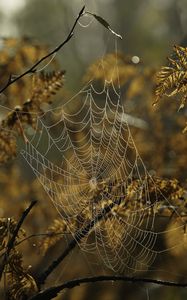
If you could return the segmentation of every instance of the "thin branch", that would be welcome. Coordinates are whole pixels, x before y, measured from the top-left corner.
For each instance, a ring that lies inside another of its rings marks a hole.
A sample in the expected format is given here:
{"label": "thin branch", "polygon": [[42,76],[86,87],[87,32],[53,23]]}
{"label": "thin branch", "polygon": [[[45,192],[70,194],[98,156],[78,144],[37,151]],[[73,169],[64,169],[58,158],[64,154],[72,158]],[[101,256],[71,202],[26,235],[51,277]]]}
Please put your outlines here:
{"label": "thin branch", "polygon": [[68,232],[63,232],[64,231],[60,232],[56,232],[58,233],[53,232],[45,233],[39,233],[30,235],[24,238],[15,244],[15,246],[17,246],[28,240],[32,238],[39,237],[54,237],[60,235],[64,236],[65,235],[69,235],[72,233]]}
{"label": "thin branch", "polygon": [[111,281],[118,281],[134,283],[146,283],[153,284],[161,286],[180,287],[186,288],[187,287],[187,283],[179,283],[159,280],[147,278],[143,278],[124,276],[119,276],[105,275],[107,276],[102,275],[104,276],[89,277],[76,279],[69,281],[66,282],[60,285],[48,288],[47,289],[40,292],[36,295],[30,298],[29,300],[50,300],[57,296],[59,292],[60,292],[65,289],[70,289],[82,285],[80,284],[89,283],[101,282],[106,281],[104,282]]}
{"label": "thin branch", "polygon": [[74,34],[74,30],[79,20],[82,17],[85,7],[84,5],[83,7],[80,11],[74,23],[70,32],[65,40],[53,50],[49,53],[43,57],[39,60],[32,66],[20,75],[14,78],[13,79],[11,74],[6,84],[0,91],[0,93],[4,92],[8,87],[20,79],[29,74],[35,73],[37,70],[37,66],[48,58],[55,54],[56,53],[72,38]]}
{"label": "thin branch", "polygon": [[74,238],[68,245],[67,247],[57,259],[53,261],[45,271],[35,279],[38,285],[39,288],[40,286],[40,285],[44,284],[49,275],[54,271],[57,267],[76,246],[84,237],[88,235],[95,225],[109,213],[115,205],[119,205],[121,199],[118,200],[114,202],[102,209],[100,213],[93,218],[88,224],[79,230],[75,233]]}
{"label": "thin branch", "polygon": [[18,233],[24,221],[29,213],[33,207],[37,202],[36,200],[35,200],[31,202],[29,206],[23,213],[18,223],[17,224],[15,229],[10,240],[9,241],[7,245],[7,249],[4,255],[2,262],[0,266],[0,279],[1,279],[4,269],[5,266],[9,257],[10,253],[14,246],[16,239],[18,235]]}
{"label": "thin branch", "polygon": [[[69,232],[61,232],[53,233],[55,232],[51,232],[47,233],[42,233],[32,234],[24,238],[18,242],[15,243],[14,247],[16,247],[21,244],[24,243],[24,242],[36,237],[54,237],[60,235],[64,236],[65,235],[71,235],[71,233]],[[4,251],[0,256],[0,258],[5,255],[6,251]]]}

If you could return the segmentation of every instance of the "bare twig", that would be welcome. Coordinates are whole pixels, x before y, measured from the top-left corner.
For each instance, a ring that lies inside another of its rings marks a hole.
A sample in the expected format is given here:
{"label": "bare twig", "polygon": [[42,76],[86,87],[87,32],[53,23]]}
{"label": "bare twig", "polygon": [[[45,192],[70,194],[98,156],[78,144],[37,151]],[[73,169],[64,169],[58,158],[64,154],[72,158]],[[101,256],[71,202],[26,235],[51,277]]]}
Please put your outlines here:
{"label": "bare twig", "polygon": [[44,284],[49,275],[54,271],[57,267],[66,257],[76,246],[85,236],[87,236],[96,224],[97,223],[105,216],[110,212],[115,205],[119,205],[121,199],[118,200],[114,202],[102,209],[100,213],[93,218],[87,225],[79,230],[75,233],[74,238],[68,245],[67,247],[59,257],[51,263],[51,265],[37,278],[35,278],[39,288],[40,286],[40,285]]}
{"label": "bare twig", "polygon": [[53,233],[55,232],[44,233],[39,233],[30,235],[24,238],[15,244],[15,246],[17,246],[28,240],[32,238],[39,237],[52,237],[62,235],[62,236],[66,235],[70,235],[72,233],[68,232],[65,232],[62,231],[62,232]]}
{"label": "bare twig", "polygon": [[159,280],[147,278],[142,278],[126,276],[118,276],[106,275],[107,276],[102,275],[104,276],[100,276],[81,278],[68,281],[60,285],[48,288],[40,292],[36,295],[29,299],[30,300],[50,300],[57,296],[59,292],[60,292],[65,289],[70,289],[82,285],[80,284],[89,283],[101,282],[106,281],[104,282],[111,281],[118,281],[134,283],[146,283],[153,284],[161,286],[180,287],[186,288],[187,287],[187,283],[179,283]]}
{"label": "bare twig", "polygon": [[15,241],[18,235],[18,233],[24,221],[29,213],[33,207],[37,202],[36,200],[35,200],[31,202],[29,206],[23,213],[18,223],[17,224],[12,236],[7,245],[7,249],[4,255],[2,262],[0,266],[0,279],[1,279],[4,269],[5,266],[9,257],[10,252],[13,248],[15,243]]}
{"label": "bare twig", "polygon": [[53,50],[49,53],[43,57],[39,60],[33,65],[28,69],[20,75],[16,76],[18,77],[13,78],[11,74],[6,84],[0,91],[0,93],[4,92],[8,87],[20,79],[29,74],[35,73],[37,70],[37,66],[48,58],[55,54],[56,53],[72,38],[74,34],[74,30],[79,20],[83,14],[84,12],[85,6],[83,6],[83,7],[80,11],[74,23],[70,32],[65,40]]}
{"label": "bare twig", "polygon": [[[21,244],[24,243],[24,242],[36,237],[52,237],[61,235],[62,236],[67,235],[71,235],[71,233],[69,232],[65,232],[61,231],[63,232],[58,232],[56,233],[52,232],[46,233],[42,233],[32,234],[24,238],[18,242],[17,241],[14,245],[14,247],[16,247]],[[0,258],[5,255],[6,251],[4,251],[0,256]]]}

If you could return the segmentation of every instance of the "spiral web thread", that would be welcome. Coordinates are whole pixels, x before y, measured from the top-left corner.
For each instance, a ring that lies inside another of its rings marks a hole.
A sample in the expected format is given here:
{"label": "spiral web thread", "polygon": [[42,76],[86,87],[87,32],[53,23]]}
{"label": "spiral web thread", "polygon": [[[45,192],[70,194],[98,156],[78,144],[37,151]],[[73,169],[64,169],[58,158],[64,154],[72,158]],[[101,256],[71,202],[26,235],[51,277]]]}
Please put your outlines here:
{"label": "spiral web thread", "polygon": [[[162,205],[163,199],[169,208],[171,206],[154,184],[153,180],[147,171],[134,143],[128,124],[125,120],[124,108],[121,102],[120,88],[113,83],[113,74],[118,71],[116,63],[110,80],[105,80],[102,90],[98,91],[97,84],[92,80],[72,98],[60,106],[47,111],[41,116],[37,116],[37,130],[26,133],[28,141],[21,153],[36,175],[62,217],[66,221],[73,236],[78,239],[78,244],[83,251],[91,253],[97,253],[101,258],[106,266],[118,273],[132,273],[146,270],[154,261],[157,255],[167,250],[156,248],[159,239],[166,231],[159,232],[155,224],[157,208]],[[76,223],[78,228],[84,228],[91,219],[96,221],[90,233],[79,241],[72,224]],[[116,201],[117,203],[109,213],[105,215],[105,207]],[[98,222],[97,218],[98,214],[103,214]],[[152,189],[150,197],[150,184]]]}

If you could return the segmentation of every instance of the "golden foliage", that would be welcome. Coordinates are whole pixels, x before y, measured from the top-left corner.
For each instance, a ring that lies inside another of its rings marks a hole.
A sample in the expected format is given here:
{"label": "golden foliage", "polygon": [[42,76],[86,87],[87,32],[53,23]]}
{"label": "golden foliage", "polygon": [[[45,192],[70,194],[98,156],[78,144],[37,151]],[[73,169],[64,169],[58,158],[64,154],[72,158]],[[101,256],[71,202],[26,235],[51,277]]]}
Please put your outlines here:
{"label": "golden foliage", "polygon": [[137,76],[137,66],[131,61],[129,57],[124,56],[123,54],[119,54],[117,55],[113,53],[109,53],[111,54],[107,54],[104,58],[98,60],[91,65],[88,69],[83,79],[86,83],[94,78],[94,80],[101,80],[105,79],[106,81],[111,82],[111,81],[116,85],[118,85],[119,78],[121,79],[120,82],[122,84],[126,83],[126,82],[131,80],[136,74]]}
{"label": "golden foliage", "polygon": [[[33,64],[39,59],[43,56],[47,54],[48,50],[45,45],[40,45],[31,39],[27,38],[19,38],[21,39],[13,38],[1,38],[0,61],[0,75],[1,81],[0,79],[1,88],[6,84],[9,79],[9,76],[13,77],[25,71],[25,69],[29,67]],[[6,105],[11,108],[13,108],[17,105],[22,105],[23,102],[30,97],[31,76],[27,76],[22,78],[3,92],[6,96]]]}
{"label": "golden foliage", "polygon": [[[168,58],[169,64],[168,66],[163,66],[159,72],[157,74],[157,86],[155,91],[156,95],[156,101],[153,101],[155,105],[159,100],[165,96],[170,97],[175,97],[175,95],[178,101],[179,99],[180,105],[179,103],[178,111],[184,108],[187,98],[187,47],[184,47],[176,45],[173,48],[173,54]],[[186,123],[182,131],[184,133],[186,133],[187,129]]]}
{"label": "golden foliage", "polygon": [[180,104],[179,109],[183,108],[186,102],[187,98],[187,47],[177,46],[177,45],[173,47],[173,54],[168,58],[169,64],[169,66],[163,66],[157,76],[158,84],[156,90],[157,101],[164,96],[172,97],[173,96],[179,96],[180,102]]}
{"label": "golden foliage", "polygon": [[[183,116],[180,115],[180,120],[174,117],[175,106],[171,104],[170,108],[163,102],[160,106],[160,111],[154,112],[152,107],[153,93],[155,82],[155,70],[144,66],[142,64],[136,65],[131,61],[130,57],[124,57],[121,53],[116,59],[116,55],[110,54],[101,61],[98,69],[98,61],[90,67],[84,79],[87,81],[94,77],[100,82],[113,80],[114,84],[118,85],[118,77],[117,66],[119,72],[120,82],[124,91],[129,107],[127,113],[140,117],[148,123],[147,130],[133,128],[135,139],[139,149],[142,154],[150,170],[157,170],[159,175],[180,178],[183,183],[186,179],[186,166],[187,160],[186,156],[187,146],[179,129],[183,124]],[[27,232],[35,232],[41,227],[46,232],[46,236],[39,245],[44,254],[69,232],[69,228],[74,232],[79,229],[80,224],[79,219],[90,222],[92,215],[89,209],[82,211],[80,215],[68,225],[62,218],[56,219],[53,210],[49,210],[49,205],[38,183],[30,177],[28,182],[21,172],[21,168],[13,164],[9,167],[2,169],[0,173],[0,184],[1,190],[0,201],[2,215],[18,214],[18,208],[23,207],[23,199],[29,199],[33,197],[44,200],[33,214],[27,225]],[[42,104],[50,104],[54,99],[53,95],[63,86],[64,78],[64,71],[45,74],[33,75],[33,87],[29,93],[29,85],[19,82],[6,91],[7,97],[7,104],[13,107],[17,104],[21,105],[13,109],[4,119],[1,124],[2,130],[0,134],[0,163],[4,163],[16,156],[16,137],[21,135],[24,139],[24,135],[19,124],[32,126],[35,130],[36,114],[42,114],[45,108]],[[148,180],[147,186],[154,209],[147,210],[147,214],[156,214],[156,218],[160,216],[167,217],[168,229],[182,221],[177,216],[181,216],[185,224],[186,207],[186,191],[176,179],[161,179]],[[30,296],[37,291],[36,283],[29,272],[29,268],[25,268],[22,260],[23,256],[25,261],[32,260],[35,253],[29,247],[25,245],[26,253],[17,250],[17,247],[12,250],[7,266],[8,294],[9,298],[15,300],[21,299],[26,295]],[[181,94],[181,105],[184,105],[186,86],[186,48],[176,46],[175,51],[176,56],[169,59],[170,67],[163,67],[160,77],[160,82],[157,88],[157,97],[161,97],[166,94],[170,96]],[[37,55],[42,53],[38,47],[20,44],[15,39],[5,40],[6,49],[2,54],[3,70],[4,74],[17,73],[11,69],[13,65],[8,67],[7,61],[11,63],[7,48],[17,45],[16,53],[21,52],[17,56],[18,60],[14,66],[17,70],[25,62],[20,58],[30,56],[26,60],[27,64],[36,59]],[[120,205],[114,208],[112,212],[125,219],[130,215],[132,210],[146,207],[145,194],[136,193],[141,186],[142,182],[135,179],[129,184],[126,197],[127,201],[123,201]],[[1,251],[5,251],[7,241],[13,232],[16,223],[11,219],[7,228],[7,219],[0,219],[0,233]],[[119,229],[114,245],[113,240],[108,241],[111,247],[118,247],[121,240],[121,236],[124,232]],[[176,241],[186,238],[183,223],[176,235]],[[111,187],[103,184],[95,196],[99,196],[100,191],[104,189],[106,193]],[[173,241],[170,236],[166,236],[166,244],[172,248]],[[109,217],[107,221],[109,225],[105,230],[110,230],[117,225],[111,222]],[[122,182],[116,182],[115,188],[117,195],[121,189]],[[168,205],[168,200],[171,205],[177,207],[178,214],[173,214],[173,210]],[[155,186],[160,192],[159,197],[155,198]],[[54,220],[51,226],[46,230],[50,220]],[[177,255],[178,251],[171,250],[172,255]],[[83,137],[78,136],[74,137],[80,141]],[[108,204],[103,201],[102,207]],[[82,202],[77,199],[78,206]],[[35,257],[34,265],[38,263]],[[15,131],[15,138],[11,132]],[[13,105],[10,103],[14,97]],[[71,106],[69,110],[75,110]],[[156,204],[159,199],[159,205]],[[116,69],[112,66],[116,65]],[[186,250],[186,243],[184,249]]]}
{"label": "golden foliage", "polygon": [[[157,72],[156,68],[146,66],[142,63],[136,64],[132,63],[131,57],[127,57],[122,60],[121,53],[118,63],[119,79],[121,87],[125,111],[132,122],[128,124],[131,128],[131,131],[139,152],[148,169],[155,174],[161,177],[177,178],[185,182],[187,174],[186,169],[187,159],[186,155],[187,149],[187,144],[182,133],[181,132],[185,126],[186,118],[182,110],[176,114],[178,103],[177,101],[170,101],[169,106],[167,101],[161,101],[157,107],[152,105],[155,101],[155,89],[157,80],[156,78]],[[100,67],[99,69],[96,63],[91,66],[85,76],[86,80],[96,77],[98,79],[95,84],[98,90],[103,90],[103,83],[107,77],[108,71],[110,75],[114,69],[115,56],[114,53],[110,63],[110,55],[103,58],[100,62]],[[100,68],[102,71],[102,61],[106,61],[105,73],[104,71],[99,72]],[[117,82],[117,74],[115,70],[114,73],[116,76],[112,78]],[[144,125],[139,127],[139,120]],[[94,72],[96,72],[95,77],[94,76]]]}
{"label": "golden foliage", "polygon": [[[158,216],[165,216],[169,218],[172,214],[174,219],[179,217],[187,214],[187,204],[186,191],[179,183],[176,179],[168,180],[169,179],[149,178],[144,178],[147,182],[147,188],[149,191],[150,198],[150,202],[153,204],[151,208],[146,210],[147,204],[145,197],[145,193],[138,193],[143,183],[139,180],[135,180],[129,184],[126,197],[124,195],[124,201],[121,202],[119,206],[115,206],[112,211],[113,211],[121,217],[125,219],[129,217],[132,211],[141,210],[142,208],[144,217],[145,219],[147,215],[152,215],[156,214]],[[176,207],[177,215],[173,215],[172,206]],[[123,182],[116,187],[120,189]],[[155,189],[157,189],[157,193],[155,193]]]}
{"label": "golden foliage", "polygon": [[49,98],[54,95],[55,95],[57,91],[61,88],[62,88],[64,81],[64,77],[65,71],[59,71],[57,72],[46,73],[42,72],[39,76],[34,76],[32,92],[31,93],[31,101],[33,102],[37,102],[40,104],[44,102],[46,102],[50,103]]}
{"label": "golden foliage", "polygon": [[[0,127],[1,131],[0,136],[0,165],[12,159],[16,156],[16,138],[20,136],[25,139],[24,132],[23,134],[22,126],[29,125],[35,128],[36,118],[36,114],[39,114],[43,112],[42,107],[43,104],[48,104],[52,103],[51,96],[54,96],[59,89],[63,86],[64,78],[64,71],[55,71],[57,72],[45,73],[43,72],[34,74],[32,77],[32,90],[31,85],[30,77],[24,77],[17,81],[6,89],[5,92],[6,106],[12,108],[12,111],[7,114],[3,113],[1,117],[1,122]],[[2,46],[0,52],[0,68],[1,86],[5,85],[8,80],[7,76],[13,76],[23,71],[26,67],[30,66],[43,56],[47,54],[47,47],[38,45],[28,38],[18,39],[9,38],[7,39],[1,39]]]}
{"label": "golden foliage", "polygon": [[49,248],[55,245],[64,235],[68,233],[67,224],[62,218],[60,219],[55,219],[52,225],[47,229],[46,236],[42,241],[40,245],[42,252],[44,255],[48,249],[49,251]]}
{"label": "golden foliage", "polygon": [[139,61],[134,64],[133,57],[129,56],[125,56],[125,55],[121,53],[117,54],[111,53],[91,64],[84,76],[82,81],[87,82],[93,79],[99,82],[112,82],[117,89],[119,86],[125,87],[125,96],[130,100],[140,96],[147,93],[148,87],[155,83],[155,72],[156,72],[154,68],[146,67]]}
{"label": "golden foliage", "polygon": [[7,218],[1,218],[0,221],[0,250],[2,253],[5,249],[7,245],[8,241],[9,240],[11,235],[12,235],[14,231],[16,226],[16,222],[12,219],[11,218],[5,219]]}
{"label": "golden foliage", "polygon": [[[31,98],[23,103],[22,106],[17,107],[9,113],[7,115],[1,123],[0,144],[0,148],[1,152],[0,157],[0,164],[4,163],[16,156],[16,140],[15,136],[21,135],[21,137],[25,139],[25,136],[22,129],[22,126],[29,125],[35,129],[35,126],[37,119],[36,113],[38,115],[43,113],[42,104],[47,103],[49,104],[52,103],[51,96],[54,96],[59,89],[63,86],[64,78],[64,71],[60,71],[47,74],[43,73],[34,76]],[[14,131],[14,137],[10,130]]]}
{"label": "golden foliage", "polygon": [[36,293],[38,291],[36,283],[34,279],[29,273],[29,268],[24,268],[23,265],[22,258],[22,254],[15,250],[13,250],[9,258],[8,265],[6,269],[7,283],[8,284],[7,295],[8,299],[16,300],[20,300],[25,299],[25,296],[30,297]]}
{"label": "golden foliage", "polygon": [[[149,210],[147,209],[147,204],[144,193],[138,193],[142,185],[142,181],[138,180],[133,180],[128,187],[127,194],[123,196],[124,198],[119,205],[114,206],[110,214],[116,214],[122,219],[128,219],[128,223],[132,211],[143,210],[143,216],[142,223],[148,215],[153,215],[168,217],[168,223],[170,222],[170,218],[172,215],[172,221],[176,219],[177,220],[187,214],[187,204],[186,191],[179,183],[176,179],[168,180],[169,179],[149,178],[145,178],[147,181],[147,186],[150,196],[150,202],[153,204]],[[92,214],[90,211],[89,207],[86,208],[74,220],[73,218],[70,225],[63,218],[55,219],[52,225],[48,229],[46,233],[47,235],[41,243],[42,252],[46,253],[49,248],[57,243],[64,235],[69,233],[69,229],[73,232],[75,232],[80,228],[80,219],[88,222],[92,220]],[[115,192],[118,194],[121,190],[124,183],[122,182],[117,182],[112,187],[106,184],[102,186],[100,191],[111,194]],[[111,231],[111,226],[115,226],[109,215],[107,222],[108,225],[103,227],[102,220],[100,226],[108,231]],[[112,199],[108,199],[106,200],[103,198],[100,204],[103,208],[112,203]],[[124,232],[118,230],[119,243],[122,239],[120,235]],[[173,214],[173,211],[171,207],[176,207],[177,214]],[[77,196],[77,202],[82,200]],[[155,189],[159,190],[155,195]],[[115,245],[117,248],[117,241],[115,241]],[[107,236],[110,237],[110,232]]]}
{"label": "golden foliage", "polygon": [[[22,255],[14,246],[11,250],[5,266],[5,275],[7,282],[7,295],[8,299],[17,300],[24,299],[25,295],[30,296],[34,294],[37,290],[36,284],[34,280],[30,274],[29,276],[29,268],[24,268],[23,266]],[[14,219],[8,218],[0,218],[0,251],[1,255],[6,255],[7,245],[9,241],[14,233],[17,224]],[[16,243],[19,242],[19,238],[24,236],[26,234],[22,228],[19,236],[16,236]]]}
{"label": "golden foliage", "polygon": [[17,107],[10,113],[7,116],[2,122],[3,127],[10,129],[12,129],[17,126],[20,127],[20,120],[22,125],[26,124],[33,126],[36,121],[36,114],[44,113],[41,107],[42,103],[52,103],[51,95],[55,95],[58,90],[63,86],[64,76],[64,71],[53,72],[46,74],[42,73],[39,75],[35,75],[30,99],[24,102],[22,106]]}

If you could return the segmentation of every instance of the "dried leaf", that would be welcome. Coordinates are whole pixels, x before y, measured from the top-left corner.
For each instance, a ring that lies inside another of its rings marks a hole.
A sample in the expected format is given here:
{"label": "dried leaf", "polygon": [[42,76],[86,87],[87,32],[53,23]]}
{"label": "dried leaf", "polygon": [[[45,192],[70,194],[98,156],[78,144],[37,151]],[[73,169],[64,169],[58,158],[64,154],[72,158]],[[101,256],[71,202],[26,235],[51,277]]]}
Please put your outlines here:
{"label": "dried leaf", "polygon": [[42,250],[43,256],[46,252],[50,247],[55,245],[64,235],[67,231],[67,226],[66,222],[62,219],[55,219],[53,224],[48,228],[46,237],[42,240],[40,247],[40,249]]}
{"label": "dried leaf", "polygon": [[88,12],[88,14],[92,15],[98,22],[106,28],[113,34],[117,37],[121,39],[122,39],[122,36],[114,31],[106,20],[99,16],[95,14]]}
{"label": "dried leaf", "polygon": [[49,100],[48,100],[51,96],[56,94],[59,89],[63,86],[64,81],[64,77],[65,71],[60,71],[56,72],[46,73],[42,72],[39,76],[34,76],[32,93],[31,96],[31,101],[34,102],[38,102],[40,103],[45,102],[49,102]]}
{"label": "dried leaf", "polygon": [[165,96],[171,97],[175,96],[179,96],[180,102],[179,110],[183,108],[185,105],[187,98],[187,47],[175,46],[174,46],[173,50],[174,52],[170,58],[168,58],[169,64],[169,66],[166,66],[162,67],[160,72],[158,73],[157,78],[158,84],[156,88],[156,94],[157,98],[155,103],[157,103],[159,99]]}

